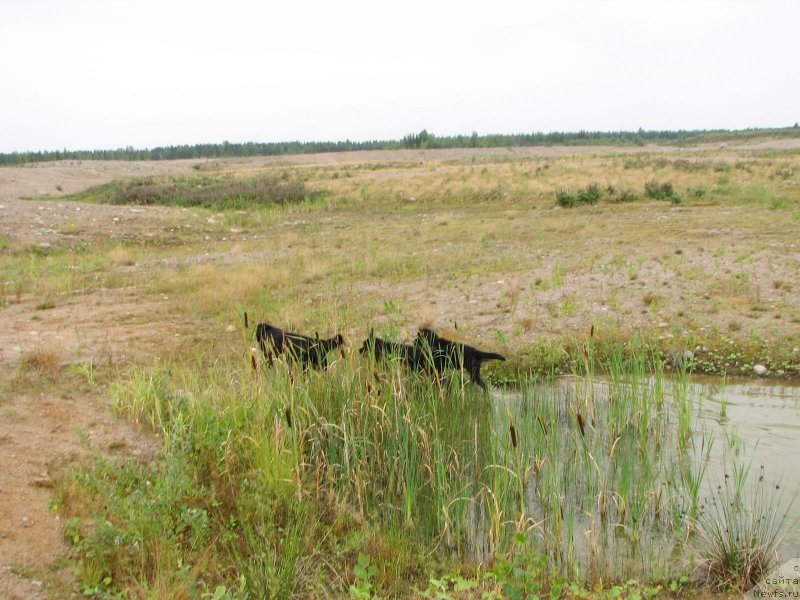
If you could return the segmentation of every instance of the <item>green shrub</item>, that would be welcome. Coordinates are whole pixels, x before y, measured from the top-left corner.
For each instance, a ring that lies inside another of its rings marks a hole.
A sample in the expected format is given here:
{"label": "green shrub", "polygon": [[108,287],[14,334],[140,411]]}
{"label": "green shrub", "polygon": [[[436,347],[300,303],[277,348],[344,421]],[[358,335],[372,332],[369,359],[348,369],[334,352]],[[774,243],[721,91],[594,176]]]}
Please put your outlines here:
{"label": "green shrub", "polygon": [[556,194],[557,204],[562,207],[572,207],[576,205],[578,201],[577,196],[564,189],[557,191]]}
{"label": "green shrub", "polygon": [[578,199],[581,203],[596,204],[602,196],[602,189],[598,184],[593,183],[579,190],[578,193]]}
{"label": "green shrub", "polygon": [[592,183],[584,188],[579,189],[575,194],[564,189],[562,189],[556,192],[556,198],[558,206],[567,207],[573,207],[579,204],[596,204],[603,195],[603,191],[600,185],[596,183]]}
{"label": "green shrub", "polygon": [[674,189],[671,182],[660,183],[654,180],[650,180],[645,183],[645,196],[652,199],[662,200],[669,199],[674,193]]}

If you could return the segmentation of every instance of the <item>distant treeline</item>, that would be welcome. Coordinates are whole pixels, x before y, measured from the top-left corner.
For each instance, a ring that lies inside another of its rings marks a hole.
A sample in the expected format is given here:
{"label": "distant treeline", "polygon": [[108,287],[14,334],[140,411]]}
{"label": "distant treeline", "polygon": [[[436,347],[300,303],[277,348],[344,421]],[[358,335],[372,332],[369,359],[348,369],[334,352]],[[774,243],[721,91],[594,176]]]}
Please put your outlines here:
{"label": "distant treeline", "polygon": [[609,132],[590,131],[512,134],[437,136],[425,130],[406,136],[400,140],[392,140],[321,142],[255,142],[184,145],[139,149],[129,147],[112,150],[67,150],[0,153],[0,165],[16,165],[25,163],[61,160],[163,160],[287,155],[368,150],[515,147],[557,145],[643,145],[647,143],[692,144],[760,136],[800,137],[800,129],[797,123],[793,127],[775,129],[650,131],[646,130]]}

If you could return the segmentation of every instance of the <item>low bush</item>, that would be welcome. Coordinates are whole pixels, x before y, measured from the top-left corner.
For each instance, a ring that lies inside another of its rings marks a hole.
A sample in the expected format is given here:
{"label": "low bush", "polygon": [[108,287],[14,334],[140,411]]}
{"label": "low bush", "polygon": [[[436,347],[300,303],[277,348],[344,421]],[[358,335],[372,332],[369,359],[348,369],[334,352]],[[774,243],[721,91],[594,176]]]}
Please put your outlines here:
{"label": "low bush", "polygon": [[650,180],[645,183],[645,197],[658,200],[668,200],[675,204],[680,204],[682,200],[681,196],[675,191],[671,182],[667,182],[661,183],[655,180]]}
{"label": "low bush", "polygon": [[585,187],[578,190],[574,193],[562,188],[556,192],[556,200],[558,205],[562,207],[573,207],[582,204],[589,204],[594,205],[600,200],[603,194],[603,190],[600,185],[596,183],[592,183]]}
{"label": "low bush", "polygon": [[189,207],[203,207],[221,210],[294,203],[321,198],[325,192],[308,188],[302,180],[285,177],[260,175],[246,178],[232,176],[216,177],[148,177],[126,180],[119,180],[91,188],[70,197],[71,199],[121,205],[173,205]]}

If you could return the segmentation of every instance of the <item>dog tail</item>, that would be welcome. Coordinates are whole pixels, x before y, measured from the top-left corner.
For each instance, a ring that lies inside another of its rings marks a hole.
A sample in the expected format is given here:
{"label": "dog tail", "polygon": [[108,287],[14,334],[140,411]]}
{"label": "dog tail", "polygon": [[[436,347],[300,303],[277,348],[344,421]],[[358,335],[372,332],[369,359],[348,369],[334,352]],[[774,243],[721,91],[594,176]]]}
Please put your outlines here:
{"label": "dog tail", "polygon": [[504,356],[498,353],[486,352],[480,351],[480,358],[483,360],[496,360],[505,361],[506,359]]}

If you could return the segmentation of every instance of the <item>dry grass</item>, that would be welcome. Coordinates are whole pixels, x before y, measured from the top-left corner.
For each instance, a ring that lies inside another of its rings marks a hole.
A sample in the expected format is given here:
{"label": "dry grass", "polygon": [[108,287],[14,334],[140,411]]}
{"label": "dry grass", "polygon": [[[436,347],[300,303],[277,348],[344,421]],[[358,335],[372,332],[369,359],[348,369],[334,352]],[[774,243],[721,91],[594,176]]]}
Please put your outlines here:
{"label": "dry grass", "polygon": [[135,259],[134,254],[131,249],[123,246],[117,246],[110,249],[106,255],[111,264],[115,266],[131,266],[135,264]]}
{"label": "dry grass", "polygon": [[55,350],[47,348],[40,348],[35,350],[29,351],[23,354],[20,360],[19,373],[21,375],[25,373],[47,378],[51,380],[55,378],[58,372],[60,361],[59,355]]}

